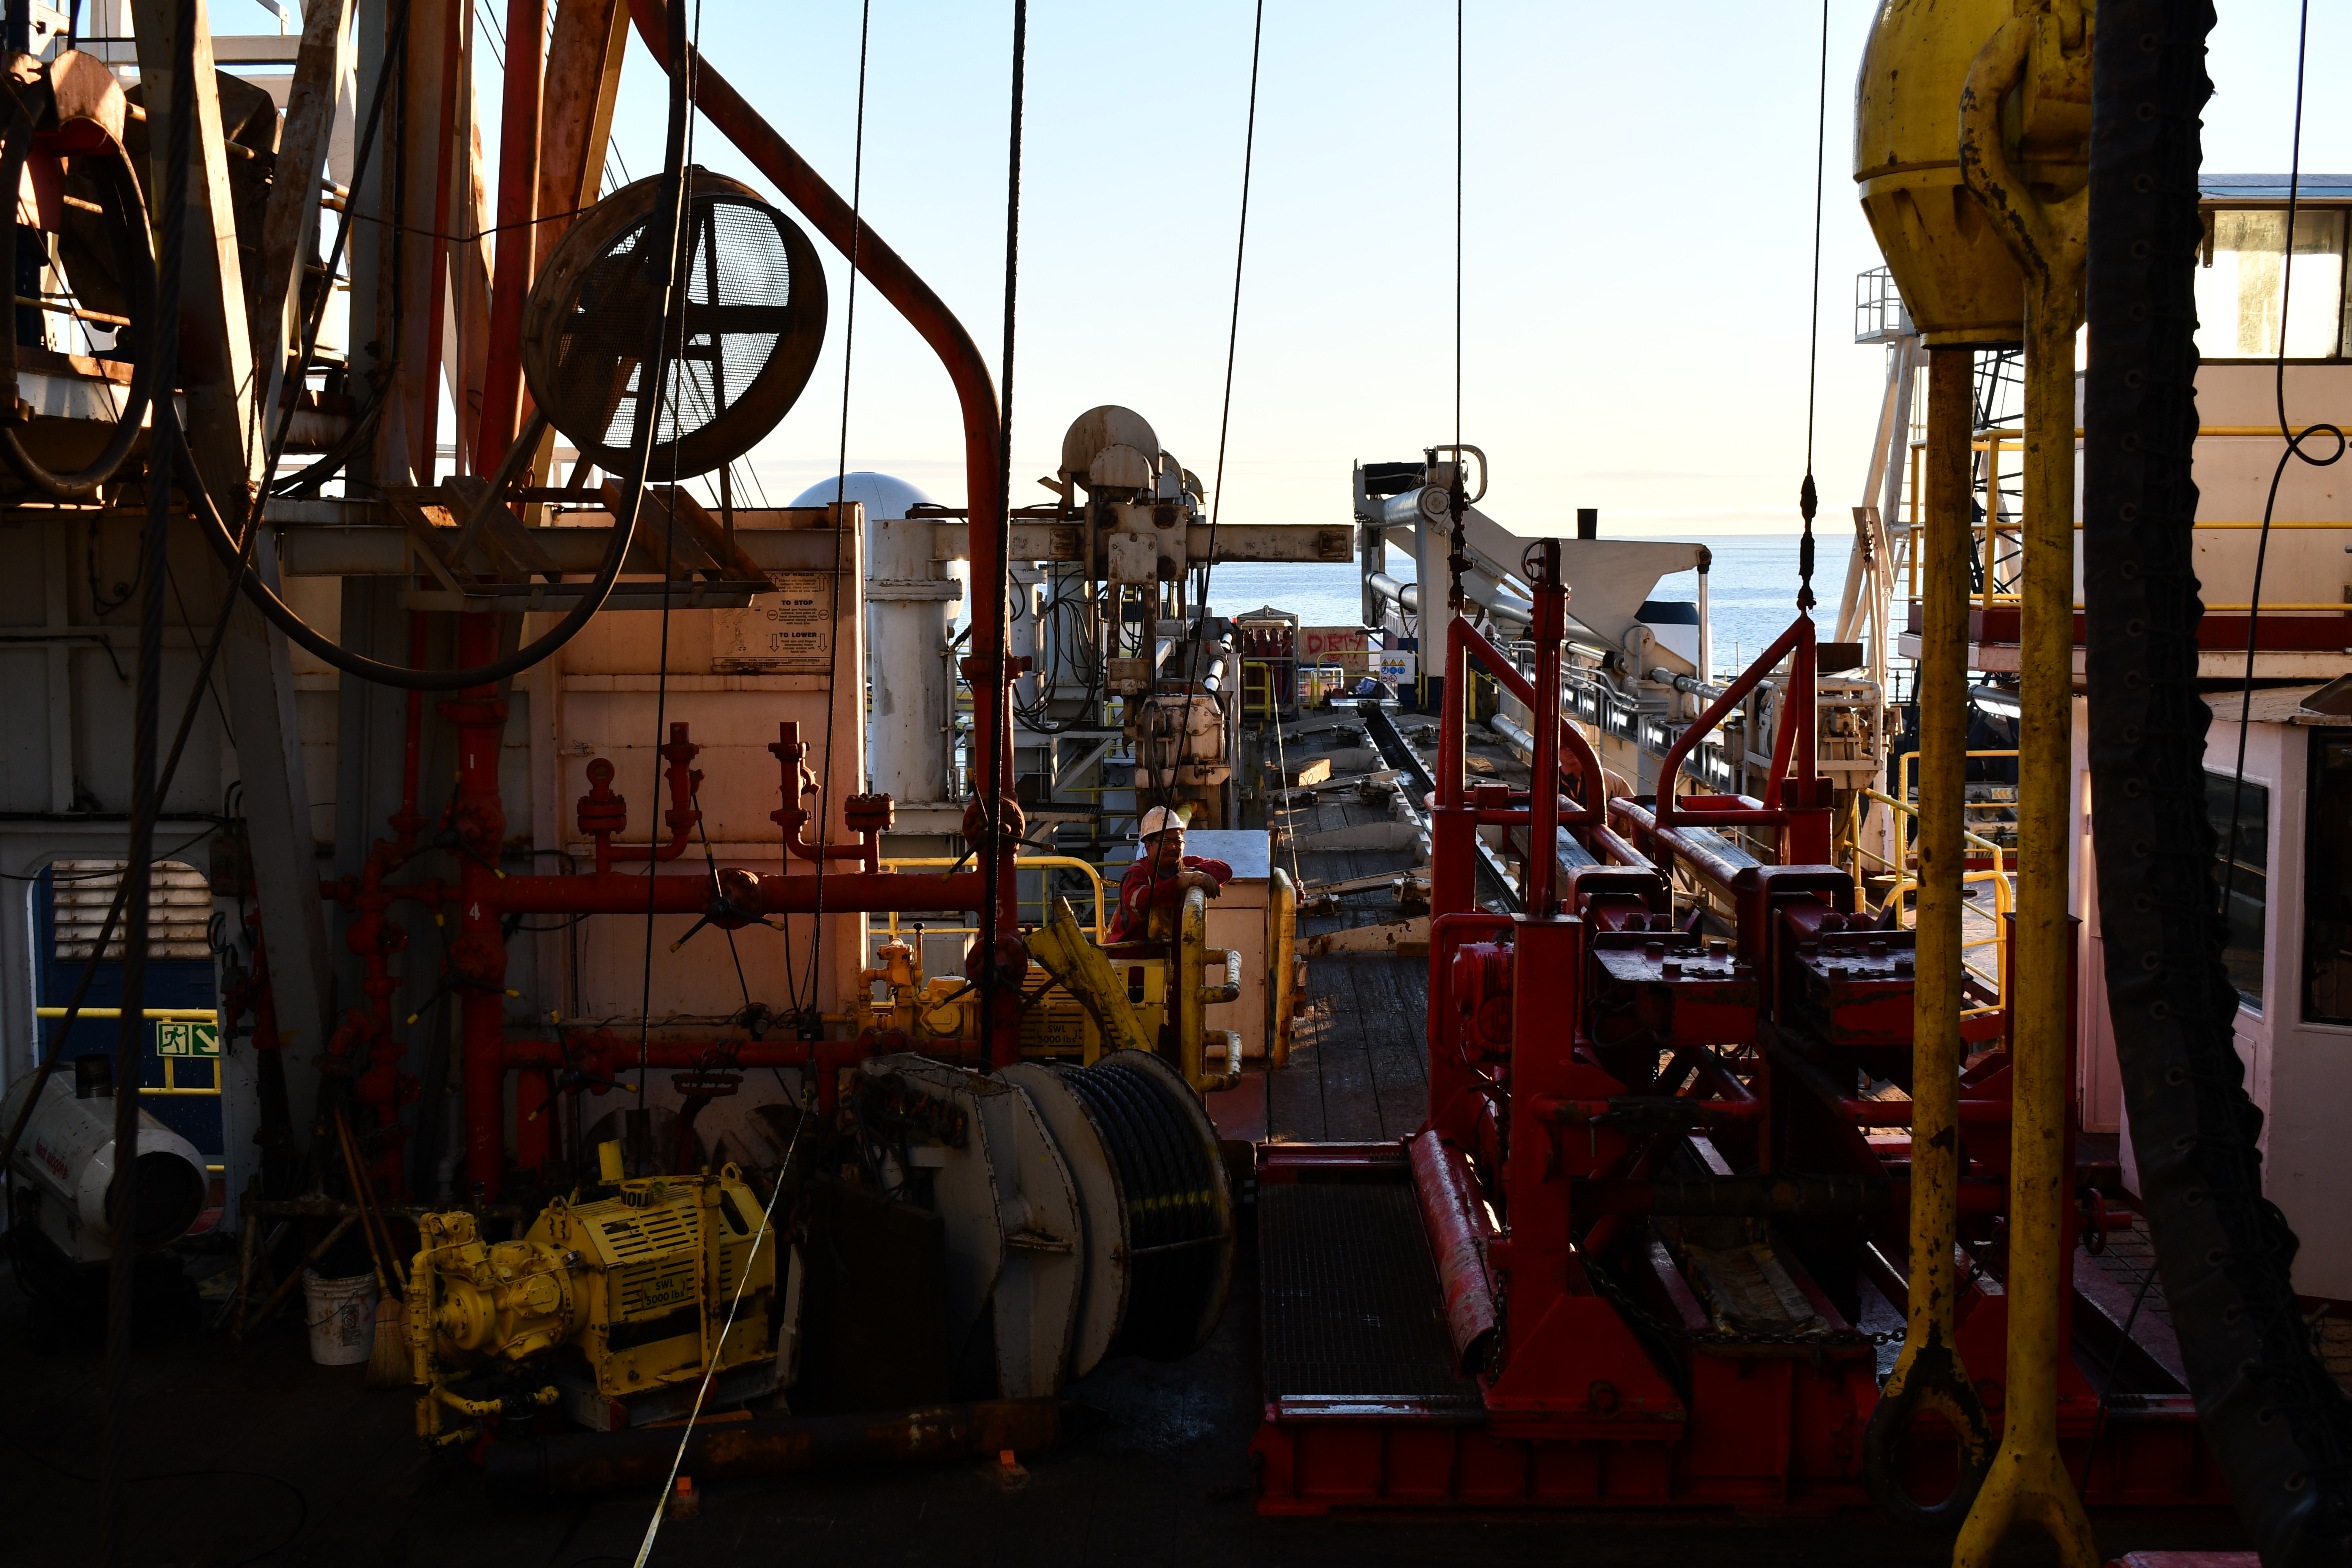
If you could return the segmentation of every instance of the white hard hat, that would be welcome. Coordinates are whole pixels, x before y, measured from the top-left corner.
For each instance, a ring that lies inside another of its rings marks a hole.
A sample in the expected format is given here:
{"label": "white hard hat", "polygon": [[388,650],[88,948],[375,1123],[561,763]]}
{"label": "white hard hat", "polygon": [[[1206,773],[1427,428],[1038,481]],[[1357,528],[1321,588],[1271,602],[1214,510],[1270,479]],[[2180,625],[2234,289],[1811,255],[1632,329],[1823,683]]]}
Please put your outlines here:
{"label": "white hard hat", "polygon": [[1149,838],[1166,831],[1182,831],[1186,825],[1174,810],[1165,806],[1155,806],[1147,811],[1140,822],[1139,837]]}

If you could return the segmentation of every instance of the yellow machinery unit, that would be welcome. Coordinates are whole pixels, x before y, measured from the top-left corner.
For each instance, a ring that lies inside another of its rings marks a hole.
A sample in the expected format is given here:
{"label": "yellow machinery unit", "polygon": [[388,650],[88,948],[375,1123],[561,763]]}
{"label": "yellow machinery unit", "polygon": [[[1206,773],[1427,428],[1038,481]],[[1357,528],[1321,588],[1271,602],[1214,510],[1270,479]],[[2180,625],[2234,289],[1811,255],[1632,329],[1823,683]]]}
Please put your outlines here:
{"label": "yellow machinery unit", "polygon": [[784,1367],[778,1355],[775,1239],[761,1231],[762,1205],[731,1163],[716,1175],[623,1180],[620,1144],[608,1142],[598,1151],[611,1196],[586,1203],[553,1202],[519,1241],[484,1242],[472,1215],[452,1212],[421,1218],[422,1247],[411,1273],[407,1318],[417,1396],[417,1434],[428,1447],[465,1440],[477,1427],[473,1419],[453,1426],[450,1413],[471,1418],[554,1406],[592,1429],[615,1429],[685,1414],[714,1354],[718,1377],[705,1405],[738,1402],[773,1390]]}
{"label": "yellow machinery unit", "polygon": [[[1176,987],[1171,1008],[1169,958],[1149,953],[1108,954],[1090,940],[1066,900],[1054,899],[1046,921],[1024,933],[1032,954],[1021,1038],[1023,1058],[1091,1066],[1106,1053],[1123,1048],[1158,1051],[1164,1032],[1171,1031],[1170,1054],[1194,1089],[1205,1091],[1232,1087],[1238,1079],[1243,1045],[1236,1031],[1206,1027],[1203,1008],[1238,998],[1241,959],[1235,951],[1207,946],[1204,895],[1194,890],[1181,910],[1174,952],[1177,973],[1195,977],[1190,993]],[[867,1002],[860,1022],[869,1032],[898,1031],[915,1051],[936,1040],[966,1041],[979,1037],[981,1000],[976,987],[956,977],[925,975],[915,945],[895,941],[877,950],[878,964],[861,973],[861,983],[884,985],[887,999]]]}

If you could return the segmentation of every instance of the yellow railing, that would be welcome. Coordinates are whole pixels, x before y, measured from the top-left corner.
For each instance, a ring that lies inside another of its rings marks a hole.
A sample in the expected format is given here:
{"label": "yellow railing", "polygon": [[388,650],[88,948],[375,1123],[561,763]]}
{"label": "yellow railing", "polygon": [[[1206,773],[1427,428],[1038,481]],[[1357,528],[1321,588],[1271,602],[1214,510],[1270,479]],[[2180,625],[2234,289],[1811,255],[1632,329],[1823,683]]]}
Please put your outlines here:
{"label": "yellow railing", "polygon": [[[2000,1012],[2009,999],[2007,949],[2002,938],[2003,918],[2014,909],[2015,892],[2012,878],[2006,868],[2005,850],[1996,843],[1963,830],[1964,844],[1991,853],[1994,868],[1963,874],[1963,883],[1990,882],[1994,890],[1993,935],[1962,945],[1964,968],[1994,986],[1999,1004],[1963,1009],[1963,1017]],[[1865,855],[1897,875],[1879,910],[1895,907],[1898,927],[1905,923],[1902,904],[1904,894],[1917,889],[1917,879],[1909,868],[1907,852],[1900,865],[1863,847],[1856,834],[1853,844],[1857,858]],[[1858,790],[1856,796],[1886,805],[1899,815],[1916,819],[1917,806],[1874,789]],[[1990,946],[1994,950],[1995,964],[1991,973],[1967,963],[1967,952]],[[1906,793],[1909,763],[1919,754],[1912,752],[1901,758]],[[1969,756],[2017,754],[2013,752],[1970,752]]]}
{"label": "yellow railing", "polygon": [[[2007,873],[2004,847],[1996,842],[1968,832],[1963,829],[1964,844],[1990,853],[1994,858],[1994,871]],[[1916,819],[1917,806],[1874,790],[1866,788],[1857,792],[1857,799],[1885,804],[1901,815]],[[1862,847],[1858,833],[1853,843],[1857,855],[1866,855],[1884,868],[1903,876],[1909,874],[1911,857],[1906,849],[1900,862],[1891,860]],[[1967,803],[1970,805],[2003,805],[2007,803]]]}
{"label": "yellow railing", "polygon": [[[1244,660],[1243,667],[1244,718],[1261,711],[1268,721],[1278,722],[1277,693],[1271,660]],[[1264,675],[1263,688],[1265,699],[1262,708],[1249,700],[1250,686],[1248,672],[1254,669]]]}
{"label": "yellow railing", "polygon": [[[1054,868],[1083,870],[1093,884],[1095,910],[1094,937],[1100,944],[1108,936],[1106,882],[1096,866],[1079,858],[1055,855],[1022,857],[1014,862],[1014,871]],[[950,858],[916,858],[881,860],[881,867],[893,871],[901,868],[955,867],[965,862]],[[977,928],[926,926],[928,934],[976,934]],[[898,910],[888,911],[887,932],[895,940],[899,932]]]}
{"label": "yellow railing", "polygon": [[[218,1097],[222,1092],[218,1058],[160,1057],[165,1079],[162,1086],[142,1085],[141,1096],[166,1095]],[[185,1022],[217,1023],[219,1015],[216,1008],[147,1008],[140,1015],[149,1022]],[[207,1061],[212,1068],[212,1083],[205,1087],[183,1087],[176,1080],[176,1068],[183,1061]],[[120,1019],[124,1014],[122,1008],[85,1006],[75,1011],[78,1019]],[[63,1007],[36,1007],[37,1020],[65,1019],[69,1010]]]}
{"label": "yellow railing", "polygon": [[[2014,889],[2009,874],[2000,871],[1985,870],[1963,874],[1963,883],[1991,882],[1994,891],[1993,935],[1962,943],[1963,967],[1969,973],[1992,985],[1999,999],[1996,1004],[1963,1008],[1962,1016],[1977,1016],[2003,1011],[2009,997],[2008,950],[2002,936],[2005,919],[2014,909]],[[1896,908],[1898,928],[1907,927],[1901,903],[1906,893],[1917,890],[1916,878],[1905,873],[1888,892],[1887,904]],[[1994,950],[1995,967],[1991,973],[1967,962],[1967,953],[1989,946]]]}
{"label": "yellow railing", "polygon": [[[1901,803],[1910,814],[1916,816],[1916,809],[1907,805],[1914,792],[1913,767],[1920,753],[1913,750],[1898,756],[1898,788]],[[1969,811],[2014,810],[2015,801],[1963,801],[1963,813]],[[1970,750],[1964,754],[1969,758],[2015,758],[2020,754],[2016,749]],[[1996,860],[1997,867],[2003,863]],[[1899,804],[1889,800],[1890,805]]]}

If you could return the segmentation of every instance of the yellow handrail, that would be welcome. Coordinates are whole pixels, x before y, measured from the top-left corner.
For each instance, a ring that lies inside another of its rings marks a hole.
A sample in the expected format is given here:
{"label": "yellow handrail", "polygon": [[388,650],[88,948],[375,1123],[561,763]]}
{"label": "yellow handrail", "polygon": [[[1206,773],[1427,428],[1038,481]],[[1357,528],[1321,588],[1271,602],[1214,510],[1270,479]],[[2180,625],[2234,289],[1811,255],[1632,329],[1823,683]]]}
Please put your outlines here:
{"label": "yellow handrail", "polygon": [[[2008,873],[1982,869],[1962,875],[1963,883],[1990,881],[1993,884],[1995,898],[1995,933],[1992,937],[1962,943],[1962,951],[1990,946],[1995,950],[1996,964],[1993,973],[1963,963],[1969,973],[1994,984],[1999,1000],[1997,1005],[1963,1009],[1961,1016],[1976,1016],[2002,1011],[2009,998],[2008,949],[2000,935],[2001,922],[2014,909],[2014,889]],[[1897,929],[1903,929],[1902,896],[1917,889],[1916,877],[1906,873],[1897,879],[1881,910],[1892,905],[1897,910]]]}
{"label": "yellow handrail", "polygon": [[[1072,868],[1083,870],[1094,884],[1096,941],[1100,943],[1107,936],[1106,883],[1098,869],[1089,862],[1073,856],[1023,856],[1014,862],[1014,869]],[[945,857],[884,859],[879,862],[883,868],[894,870],[902,867],[952,867],[964,863],[959,859]],[[889,931],[896,936],[898,911],[891,910]],[[964,928],[931,928],[944,931]]]}
{"label": "yellow handrail", "polygon": [[[1903,752],[1898,757],[1898,790],[1906,802],[1913,793],[1912,764],[1921,755],[1917,751]],[[2014,758],[2020,754],[2016,749],[1969,750],[1965,755],[1969,758]],[[2015,802],[1970,801],[1964,803],[1963,809],[2014,809]]]}
{"label": "yellow handrail", "polygon": [[[215,1022],[219,1016],[217,1008],[147,1008],[140,1016],[150,1021]],[[75,1011],[81,1019],[120,1019],[124,1011],[118,1007],[84,1006]],[[36,1007],[36,1017],[41,1019],[62,1019],[70,1009],[62,1007]]]}
{"label": "yellow handrail", "polygon": [[[1898,812],[1916,819],[1919,814],[1916,805],[1895,798],[1875,790],[1865,788],[1857,793],[1863,797],[1886,805]],[[2000,844],[1963,830],[1963,842],[1993,854],[1996,870],[2006,870],[2005,850]],[[1901,870],[1905,868],[1877,855],[1873,851],[1862,850],[1891,869]],[[1918,755],[1915,753],[1906,753],[1906,757]]]}
{"label": "yellow handrail", "polygon": [[1244,679],[1244,716],[1261,710],[1248,700],[1249,685],[1248,671],[1257,669],[1265,673],[1264,688],[1265,700],[1262,711],[1268,717],[1278,719],[1277,696],[1271,660],[1243,660]]}

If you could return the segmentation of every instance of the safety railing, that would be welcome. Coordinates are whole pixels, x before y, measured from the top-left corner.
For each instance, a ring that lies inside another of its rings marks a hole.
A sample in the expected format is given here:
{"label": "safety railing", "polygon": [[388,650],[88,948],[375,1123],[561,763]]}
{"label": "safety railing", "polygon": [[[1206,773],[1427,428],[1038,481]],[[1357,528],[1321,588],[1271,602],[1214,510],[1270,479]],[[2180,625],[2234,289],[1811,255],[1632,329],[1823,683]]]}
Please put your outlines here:
{"label": "safety railing", "polygon": [[[1279,722],[1278,695],[1274,676],[1273,661],[1244,659],[1243,664],[1243,716],[1245,721],[1256,715],[1270,722]],[[1260,679],[1253,683],[1249,673],[1254,670],[1259,672]],[[1263,694],[1263,703],[1253,700],[1259,693]]]}
{"label": "safety railing", "polygon": [[[2015,895],[2012,879],[2008,872],[1988,869],[1963,873],[1963,884],[1990,883],[1993,889],[1994,907],[1991,935],[1971,941],[1964,939],[1961,945],[1963,968],[1967,973],[1992,987],[1997,1002],[1962,1008],[1960,1016],[1970,1017],[2000,1013],[2008,1006],[2010,980],[2007,944],[2003,938],[2008,916],[2015,910]],[[1894,908],[1898,930],[1916,927],[1916,914],[1906,917],[1903,901],[1906,894],[1917,891],[1917,878],[1906,872],[1899,876],[1880,909]],[[1988,947],[1994,951],[1994,968],[1990,972],[1968,960],[1969,953]]]}
{"label": "safety railing", "polygon": [[[222,1092],[218,1055],[171,1054],[160,1049],[155,1053],[163,1068],[164,1081],[162,1086],[142,1085],[141,1096],[164,1095],[206,1097],[219,1097]],[[140,1015],[149,1022],[217,1025],[220,1016],[215,1008],[147,1008]],[[181,1086],[177,1080],[177,1070],[183,1062],[207,1062],[212,1069],[212,1082],[204,1086]],[[103,1020],[121,1019],[122,1008],[85,1006],[73,1011],[78,1020]],[[63,1020],[70,1010],[62,1007],[36,1007],[35,1016],[37,1020]]]}
{"label": "safety railing", "polygon": [[[1093,934],[1098,944],[1108,937],[1106,881],[1095,865],[1076,856],[1023,856],[1014,862],[1013,870],[1072,869],[1083,871],[1093,885],[1095,915]],[[945,857],[884,859],[879,863],[887,871],[904,868],[945,868],[961,865],[961,860]],[[978,929],[925,924],[925,934],[978,934]],[[900,933],[898,910],[888,911],[886,931],[890,940],[896,941]],[[1050,906],[1051,894],[1038,900],[1022,900],[1023,907],[1036,905],[1041,910]]]}
{"label": "safety railing", "polygon": [[[1901,753],[1897,760],[1898,793],[1901,802],[1908,804],[1914,796],[1913,765],[1921,754],[1916,751]],[[1994,800],[1963,801],[1963,820],[1969,812],[2015,811],[2017,803],[2013,800]],[[2012,749],[1970,750],[1963,754],[1969,759],[2017,758],[2020,752]],[[1996,860],[1997,868],[2003,863]]]}

